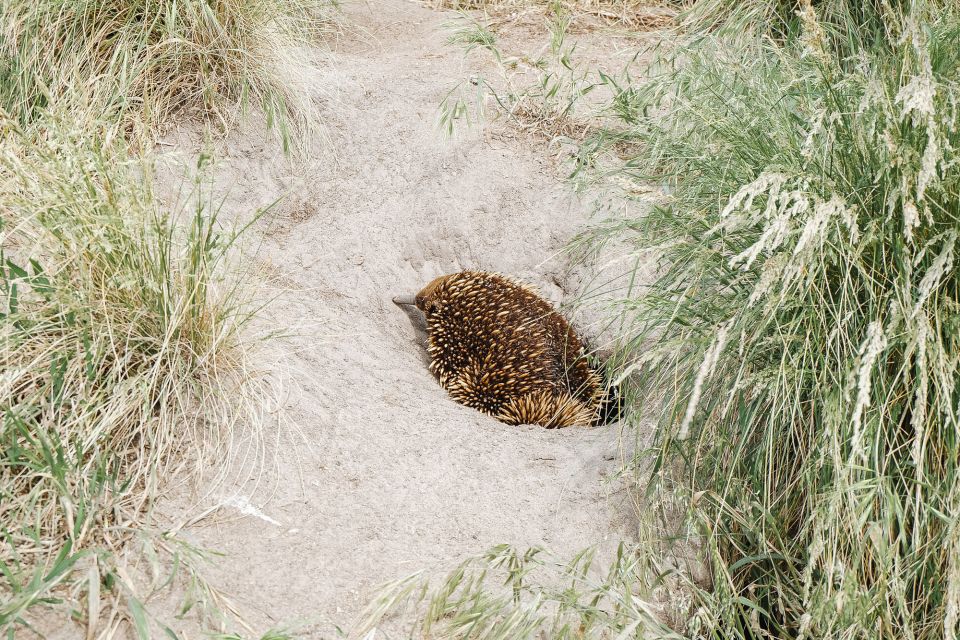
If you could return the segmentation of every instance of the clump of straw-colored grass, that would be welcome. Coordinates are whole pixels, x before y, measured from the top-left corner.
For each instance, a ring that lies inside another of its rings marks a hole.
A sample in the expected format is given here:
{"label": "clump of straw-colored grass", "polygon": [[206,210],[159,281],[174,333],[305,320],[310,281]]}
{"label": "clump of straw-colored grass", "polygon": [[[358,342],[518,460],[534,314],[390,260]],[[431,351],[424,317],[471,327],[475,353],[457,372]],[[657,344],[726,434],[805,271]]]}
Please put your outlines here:
{"label": "clump of straw-colored grass", "polygon": [[[328,0],[76,0],[14,0],[0,5],[0,468],[0,634],[30,627],[38,609],[61,601],[91,638],[102,625],[109,636],[125,618],[140,637],[147,638],[150,615],[136,585],[139,578],[121,560],[134,536],[148,549],[154,573],[158,548],[167,552],[205,595],[197,600],[217,609],[217,598],[195,571],[195,560],[203,556],[167,535],[144,534],[149,506],[160,491],[221,454],[222,444],[241,420],[255,423],[264,407],[246,368],[239,331],[249,319],[239,281],[225,262],[236,236],[220,229],[216,207],[199,197],[194,211],[168,211],[153,197],[149,162],[137,156],[176,114],[192,115],[227,126],[247,106],[259,106],[285,142],[310,139],[313,98],[305,81],[312,62],[308,44],[327,27]],[[100,601],[111,598],[125,605],[106,612]]]}
{"label": "clump of straw-colored grass", "polygon": [[129,128],[146,127],[150,133],[166,122],[173,113],[189,108],[220,123],[230,123],[236,110],[250,103],[261,106],[287,140],[292,129],[308,127],[314,117],[311,100],[300,74],[312,65],[306,46],[330,24],[326,17],[331,0],[78,0],[70,2],[59,0],[13,0],[0,6],[0,106],[25,125],[51,107],[78,117],[84,114],[120,113]]}
{"label": "clump of straw-colored grass", "polygon": [[[239,331],[247,317],[230,282],[220,269],[234,236],[218,229],[217,212],[200,204],[180,219],[161,208],[152,195],[148,166],[128,155],[120,134],[109,136],[110,126],[94,132],[63,123],[45,122],[42,136],[24,132],[12,118],[0,117],[0,408],[0,630],[11,630],[26,622],[30,608],[46,603],[59,583],[77,578],[73,572],[82,559],[121,549],[137,527],[152,498],[182,471],[187,450],[205,451],[230,430],[235,415],[232,397],[243,381]],[[117,576],[97,575],[84,590],[90,603],[99,597],[100,579],[116,585]],[[79,618],[93,629],[99,621]]]}
{"label": "clump of straw-colored grass", "polygon": [[714,577],[712,591],[698,591],[701,606],[691,618],[691,633],[718,633],[725,637],[857,638],[953,638],[960,632],[960,515],[957,383],[960,363],[960,273],[956,257],[960,210],[958,105],[960,101],[960,14],[942,3],[866,4],[806,1],[776,38],[765,27],[731,36],[724,28],[701,32],[668,55],[647,80],[623,79],[615,83],[608,128],[585,144],[581,158],[602,176],[665,187],[658,205],[640,219],[611,220],[603,230],[629,239],[638,255],[659,255],[657,277],[640,293],[622,302],[631,333],[623,349],[634,356],[631,369],[661,413],[654,482],[676,481],[687,487]]}

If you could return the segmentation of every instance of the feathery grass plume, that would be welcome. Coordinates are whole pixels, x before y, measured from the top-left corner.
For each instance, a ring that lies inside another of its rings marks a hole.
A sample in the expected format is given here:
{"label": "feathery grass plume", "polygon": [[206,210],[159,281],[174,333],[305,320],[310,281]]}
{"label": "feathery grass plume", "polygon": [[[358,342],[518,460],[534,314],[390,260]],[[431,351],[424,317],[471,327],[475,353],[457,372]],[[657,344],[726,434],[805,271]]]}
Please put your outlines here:
{"label": "feathery grass plume", "polygon": [[216,123],[229,124],[236,110],[249,103],[260,104],[287,143],[315,121],[311,97],[300,75],[312,66],[306,47],[330,24],[325,17],[334,0],[74,0],[7,0],[0,5],[0,106],[25,125],[53,106],[80,119],[83,113],[97,119],[105,113],[119,113],[129,129],[155,131],[176,111],[196,108]]}
{"label": "feathery grass plume", "polygon": [[[92,630],[96,625],[100,590],[113,591],[130,600],[132,615],[143,614],[131,582],[108,556],[130,539],[160,486],[190,470],[187,460],[211,455],[239,418],[234,401],[245,396],[240,330],[248,316],[237,286],[220,268],[236,236],[218,230],[217,213],[201,203],[181,221],[162,209],[152,196],[147,165],[128,156],[124,141],[108,126],[92,132],[63,122],[44,121],[41,136],[25,133],[13,118],[0,117],[0,475],[0,632],[10,632],[29,621],[31,609],[63,598],[89,601],[88,617],[75,615]],[[56,590],[69,581],[69,591]]]}
{"label": "feathery grass plume", "polygon": [[[697,508],[691,511],[714,576],[712,591],[699,591],[698,624],[723,631],[724,637],[893,638],[956,638],[960,605],[956,522],[960,512],[957,378],[960,364],[960,274],[955,258],[960,209],[960,134],[957,123],[960,88],[960,10],[945,3],[849,3],[827,0],[803,5],[804,11],[783,38],[770,38],[768,27],[732,36],[723,28],[699,32],[662,58],[648,79],[613,79],[608,126],[583,146],[584,170],[609,178],[662,185],[668,194],[641,218],[610,222],[641,252],[656,248],[661,256],[653,283],[623,303],[623,317],[631,332],[623,348],[639,362],[634,372],[661,409],[654,482],[685,484]],[[871,11],[872,29],[851,28]],[[773,7],[775,3],[750,2],[749,7]]]}

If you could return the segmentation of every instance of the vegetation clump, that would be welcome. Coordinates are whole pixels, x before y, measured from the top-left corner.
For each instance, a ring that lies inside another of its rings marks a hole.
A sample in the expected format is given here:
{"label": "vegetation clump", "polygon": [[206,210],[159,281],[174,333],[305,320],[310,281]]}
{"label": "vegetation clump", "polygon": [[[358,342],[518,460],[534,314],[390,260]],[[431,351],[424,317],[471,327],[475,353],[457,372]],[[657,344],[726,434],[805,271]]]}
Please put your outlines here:
{"label": "vegetation clump", "polygon": [[[144,531],[150,504],[163,486],[198,467],[256,403],[245,364],[241,330],[249,318],[241,284],[227,263],[237,235],[221,227],[218,208],[197,192],[195,209],[186,212],[167,208],[153,195],[150,158],[142,154],[175,112],[227,124],[248,105],[260,106],[286,142],[313,122],[312,97],[297,74],[309,69],[302,46],[327,28],[327,0],[233,0],[213,1],[131,0],[9,0],[0,7],[0,634],[33,626],[36,608],[64,604],[73,620],[87,627],[87,636],[129,620],[140,638],[149,636],[145,599],[151,592],[121,557],[132,539],[142,540],[158,583],[155,550],[165,546],[183,568],[198,553],[163,535],[149,540]],[[209,158],[201,157],[197,168],[201,174]],[[105,606],[109,599],[127,606]]]}
{"label": "vegetation clump", "polygon": [[[8,118],[0,130],[0,218],[4,243],[0,249],[0,415],[0,570],[0,629],[23,624],[28,608],[48,601],[52,591],[79,563],[86,567],[98,553],[117,552],[132,538],[153,495],[186,467],[172,454],[213,444],[230,429],[233,407],[228,397],[242,384],[238,331],[247,318],[220,266],[234,238],[218,229],[217,215],[201,203],[187,220],[176,220],[155,201],[141,160],[129,157],[122,142],[107,143],[85,131],[71,132],[67,125],[45,126],[42,141],[26,134]],[[111,561],[103,561],[102,572],[120,586]],[[99,597],[85,581],[82,591],[91,602]]]}
{"label": "vegetation clump", "polygon": [[958,107],[960,17],[954,8],[916,3],[897,11],[883,2],[873,15],[858,3],[832,3],[824,17],[806,1],[791,24],[792,36],[780,41],[759,28],[755,37],[699,32],[645,80],[611,81],[610,125],[583,148],[583,160],[608,175],[665,187],[661,201],[641,217],[610,222],[606,229],[627,236],[638,254],[657,255],[658,271],[652,284],[622,303],[632,334],[624,349],[635,356],[631,368],[663,417],[657,434],[660,486],[686,486],[695,506],[691,514],[705,538],[714,578],[712,591],[700,591],[699,623],[728,637],[903,638],[954,637],[960,609],[958,514],[958,392],[960,281],[956,258],[960,211]]}
{"label": "vegetation clump", "polygon": [[219,123],[229,123],[237,106],[252,104],[262,107],[287,140],[293,128],[310,126],[313,115],[311,101],[299,74],[312,65],[303,47],[329,28],[329,11],[333,0],[213,0],[75,0],[39,0],[35,2],[15,0],[0,4],[0,106],[24,126],[52,108],[71,115],[116,113],[130,129],[147,129],[148,134],[167,122],[172,113],[187,109]]}

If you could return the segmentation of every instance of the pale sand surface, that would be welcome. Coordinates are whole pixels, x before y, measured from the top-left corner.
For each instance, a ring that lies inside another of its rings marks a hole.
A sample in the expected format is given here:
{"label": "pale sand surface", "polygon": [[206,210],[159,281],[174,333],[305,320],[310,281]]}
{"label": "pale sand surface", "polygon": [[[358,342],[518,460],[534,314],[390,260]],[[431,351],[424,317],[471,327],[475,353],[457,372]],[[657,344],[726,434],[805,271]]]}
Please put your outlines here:
{"label": "pale sand surface", "polygon": [[[494,544],[541,545],[564,557],[596,543],[608,554],[633,528],[628,492],[610,479],[621,463],[617,427],[557,430],[508,426],[451,402],[427,370],[416,327],[390,300],[393,295],[414,292],[436,275],[469,268],[498,271],[530,281],[555,303],[569,300],[588,276],[582,267],[571,270],[560,250],[587,221],[588,207],[569,192],[562,171],[534,141],[500,133],[499,124],[479,126],[450,139],[437,129],[437,108],[447,91],[471,72],[460,50],[445,45],[447,15],[404,0],[348,4],[346,22],[357,26],[328,54],[322,71],[313,78],[327,129],[320,143],[336,151],[304,164],[285,159],[274,139],[251,126],[216,144],[215,190],[226,212],[249,211],[283,198],[251,231],[257,242],[257,267],[281,296],[265,310],[266,325],[295,330],[297,336],[281,341],[286,433],[267,447],[276,464],[264,468],[256,489],[248,482],[174,492],[158,505],[158,512],[176,518],[230,500],[219,512],[183,529],[184,539],[226,555],[206,573],[214,585],[230,596],[258,632],[289,621],[314,622],[308,637],[336,638],[335,626],[347,629],[379,584],[419,570],[442,571]],[[166,160],[192,162],[201,144],[188,130],[170,134]]]}

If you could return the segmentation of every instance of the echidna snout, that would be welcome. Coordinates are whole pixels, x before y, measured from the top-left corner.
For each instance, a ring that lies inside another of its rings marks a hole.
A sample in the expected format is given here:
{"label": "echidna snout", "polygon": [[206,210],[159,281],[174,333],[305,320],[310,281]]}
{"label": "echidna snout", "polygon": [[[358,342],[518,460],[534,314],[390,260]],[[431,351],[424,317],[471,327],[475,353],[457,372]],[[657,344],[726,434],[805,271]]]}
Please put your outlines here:
{"label": "echidna snout", "polygon": [[399,306],[416,306],[420,311],[425,313],[431,305],[437,289],[444,280],[451,276],[442,276],[433,280],[414,296],[396,296],[391,300]]}
{"label": "echidna snout", "polygon": [[399,296],[393,299],[397,305],[414,305],[425,315],[431,368],[440,383],[457,402],[491,415],[508,424],[538,424],[548,427],[587,426],[602,421],[606,393],[600,376],[588,362],[583,344],[568,322],[530,287],[495,273],[464,271],[436,278],[414,296]]}

